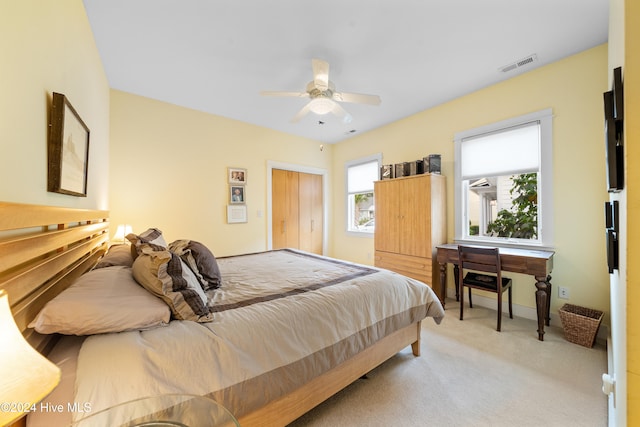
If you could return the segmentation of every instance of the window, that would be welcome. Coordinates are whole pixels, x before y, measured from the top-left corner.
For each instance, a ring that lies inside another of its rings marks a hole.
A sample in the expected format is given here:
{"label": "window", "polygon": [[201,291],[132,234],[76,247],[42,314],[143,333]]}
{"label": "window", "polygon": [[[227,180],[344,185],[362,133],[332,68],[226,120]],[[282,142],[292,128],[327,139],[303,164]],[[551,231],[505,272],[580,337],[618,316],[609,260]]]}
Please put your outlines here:
{"label": "window", "polygon": [[348,162],[347,161],[345,175],[346,175],[347,201],[347,231],[361,233],[373,233],[375,224],[374,197],[374,181],[378,180],[381,163],[381,154]]}
{"label": "window", "polygon": [[456,241],[484,243],[489,242],[496,244],[553,247],[552,142],[552,115],[550,109],[460,133],[455,136],[455,199],[456,203],[455,218]]}

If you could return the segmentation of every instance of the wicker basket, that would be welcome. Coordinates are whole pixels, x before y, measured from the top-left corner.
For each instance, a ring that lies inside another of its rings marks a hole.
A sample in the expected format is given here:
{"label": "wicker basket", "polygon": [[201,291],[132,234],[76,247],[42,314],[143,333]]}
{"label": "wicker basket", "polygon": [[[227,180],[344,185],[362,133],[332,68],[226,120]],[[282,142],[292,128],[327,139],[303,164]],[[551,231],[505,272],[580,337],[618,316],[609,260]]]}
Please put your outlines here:
{"label": "wicker basket", "polygon": [[566,339],[571,342],[590,348],[593,347],[598,330],[603,317],[603,312],[570,304],[564,304],[559,312]]}

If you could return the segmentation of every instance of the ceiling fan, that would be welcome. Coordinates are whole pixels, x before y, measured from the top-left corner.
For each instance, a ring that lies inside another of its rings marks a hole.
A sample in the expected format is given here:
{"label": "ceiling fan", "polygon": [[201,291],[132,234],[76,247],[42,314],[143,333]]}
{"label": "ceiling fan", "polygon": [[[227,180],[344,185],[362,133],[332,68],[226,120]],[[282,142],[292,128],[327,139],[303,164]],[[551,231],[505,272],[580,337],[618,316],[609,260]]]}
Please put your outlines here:
{"label": "ceiling fan", "polygon": [[344,123],[349,123],[353,120],[351,116],[338,102],[356,103],[372,105],[379,105],[381,101],[380,97],[376,95],[371,95],[341,92],[337,92],[334,84],[329,78],[329,63],[319,59],[312,59],[313,80],[307,84],[305,92],[267,91],[262,91],[260,95],[267,96],[294,97],[310,98],[310,100],[291,120],[291,122],[297,122],[310,112],[320,115],[331,113],[341,118]]}

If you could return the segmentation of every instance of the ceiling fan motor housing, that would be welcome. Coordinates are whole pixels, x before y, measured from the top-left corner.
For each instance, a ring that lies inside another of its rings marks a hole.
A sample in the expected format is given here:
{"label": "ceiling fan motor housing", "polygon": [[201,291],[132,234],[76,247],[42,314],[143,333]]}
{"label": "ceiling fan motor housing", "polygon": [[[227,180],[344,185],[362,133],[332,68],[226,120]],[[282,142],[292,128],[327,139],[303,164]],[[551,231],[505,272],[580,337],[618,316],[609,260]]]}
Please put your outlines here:
{"label": "ceiling fan motor housing", "polygon": [[333,82],[329,80],[329,64],[325,61],[317,59],[313,59],[312,64],[314,79],[307,84],[305,92],[262,92],[263,95],[274,96],[280,96],[307,97],[311,99],[290,121],[296,123],[303,117],[310,112],[320,115],[324,115],[331,113],[341,118],[344,123],[350,123],[352,119],[351,115],[338,103],[342,102],[359,103],[374,105],[380,105],[380,98],[376,95],[370,95],[340,92],[336,92],[335,86]]}
{"label": "ceiling fan motor housing", "polygon": [[323,90],[317,87],[314,81],[312,81],[307,84],[306,91],[311,99],[318,98],[325,98],[332,99],[335,90],[335,86],[333,82],[329,81],[327,89]]}

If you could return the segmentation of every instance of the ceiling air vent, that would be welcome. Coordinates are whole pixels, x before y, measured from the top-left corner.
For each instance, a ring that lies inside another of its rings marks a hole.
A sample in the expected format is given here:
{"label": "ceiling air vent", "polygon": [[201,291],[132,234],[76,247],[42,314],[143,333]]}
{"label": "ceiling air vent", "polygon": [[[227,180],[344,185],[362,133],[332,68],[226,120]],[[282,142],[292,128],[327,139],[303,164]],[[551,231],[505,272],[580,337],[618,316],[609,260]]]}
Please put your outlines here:
{"label": "ceiling air vent", "polygon": [[513,63],[499,68],[500,71],[505,73],[522,67],[535,62],[537,61],[537,56],[534,54],[527,57],[517,61]]}

